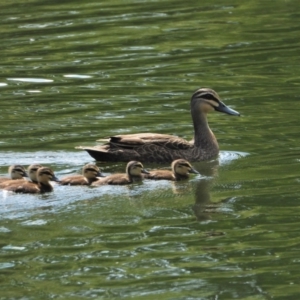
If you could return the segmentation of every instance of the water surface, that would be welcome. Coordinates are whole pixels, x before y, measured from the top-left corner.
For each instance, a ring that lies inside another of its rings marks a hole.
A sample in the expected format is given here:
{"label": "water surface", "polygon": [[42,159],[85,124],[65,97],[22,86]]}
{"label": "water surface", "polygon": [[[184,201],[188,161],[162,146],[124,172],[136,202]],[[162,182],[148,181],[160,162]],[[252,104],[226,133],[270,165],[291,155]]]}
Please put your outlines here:
{"label": "water surface", "polygon": [[[219,141],[221,152],[217,160],[195,164],[201,175],[192,176],[188,182],[146,182],[127,187],[55,187],[54,193],[43,195],[17,195],[0,192],[0,299],[83,299],[87,298],[182,299],[298,299],[299,295],[299,163],[299,67],[299,17],[297,1],[233,2],[216,1],[186,2],[172,0],[156,1],[115,1],[79,3],[27,1],[3,1],[0,5],[1,22],[0,107],[0,174],[6,175],[8,166],[17,162],[26,166],[34,162],[51,166],[59,177],[79,172],[84,164],[94,161],[86,152],[73,149],[78,145],[95,145],[97,139],[120,133],[151,132],[169,133],[192,139],[193,131],[189,109],[189,100],[194,90],[200,87],[210,87],[216,90],[227,105],[239,111],[243,115],[239,118],[215,113],[209,116],[210,125]],[[124,170],[125,165],[116,163],[98,163],[105,174]],[[150,169],[156,165],[145,165]]]}

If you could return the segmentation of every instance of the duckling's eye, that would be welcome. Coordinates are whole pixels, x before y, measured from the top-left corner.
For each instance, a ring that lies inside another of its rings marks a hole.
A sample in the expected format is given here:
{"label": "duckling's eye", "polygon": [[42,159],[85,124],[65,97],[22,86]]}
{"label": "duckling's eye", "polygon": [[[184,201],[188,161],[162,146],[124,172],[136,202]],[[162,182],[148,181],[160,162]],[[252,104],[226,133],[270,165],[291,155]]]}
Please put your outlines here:
{"label": "duckling's eye", "polygon": [[37,168],[34,168],[30,170],[30,173],[38,171],[37,170]]}
{"label": "duckling's eye", "polygon": [[186,164],[184,164],[180,166],[184,167],[189,168],[190,168],[190,166]]}
{"label": "duckling's eye", "polygon": [[95,169],[87,168],[86,171],[95,172],[97,172]]}
{"label": "duckling's eye", "polygon": [[52,177],[54,175],[46,171],[44,172],[42,172],[41,175],[48,175]]}

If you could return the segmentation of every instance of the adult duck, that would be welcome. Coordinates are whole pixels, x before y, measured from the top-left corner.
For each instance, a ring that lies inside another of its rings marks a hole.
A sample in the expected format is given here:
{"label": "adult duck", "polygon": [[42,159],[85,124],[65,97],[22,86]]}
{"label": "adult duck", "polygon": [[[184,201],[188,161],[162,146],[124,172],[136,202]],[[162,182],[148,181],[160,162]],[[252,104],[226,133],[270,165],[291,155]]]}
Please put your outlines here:
{"label": "adult duck", "polygon": [[177,136],[153,133],[142,133],[111,136],[107,144],[91,147],[80,146],[76,148],[85,149],[92,157],[98,161],[124,161],[135,160],[145,162],[166,163],[181,158],[185,159],[192,162],[199,161],[208,160],[216,157],[219,152],[219,148],[217,140],[210,128],[207,121],[207,114],[216,111],[236,116],[240,115],[238,112],[228,107],[221,101],[219,96],[214,90],[207,88],[201,88],[194,92],[191,99],[191,112],[194,128],[194,138],[191,142]]}

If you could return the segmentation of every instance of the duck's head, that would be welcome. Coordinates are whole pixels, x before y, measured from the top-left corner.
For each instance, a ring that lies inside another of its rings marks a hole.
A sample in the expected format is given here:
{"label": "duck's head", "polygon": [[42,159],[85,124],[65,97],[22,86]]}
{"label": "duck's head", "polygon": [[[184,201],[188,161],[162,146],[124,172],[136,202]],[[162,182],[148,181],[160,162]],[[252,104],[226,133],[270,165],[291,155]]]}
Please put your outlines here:
{"label": "duck's head", "polygon": [[8,171],[12,179],[22,179],[24,177],[28,177],[28,175],[24,167],[20,165],[13,165],[9,167]]}
{"label": "duck's head", "polygon": [[29,177],[30,178],[32,182],[36,182],[38,181],[37,178],[37,170],[43,166],[39,164],[32,164],[28,167],[28,171]]}
{"label": "duck's head", "polygon": [[88,178],[89,179],[95,179],[97,177],[103,177],[103,176],[100,171],[99,167],[93,164],[86,164],[83,168],[82,172],[84,177]]}
{"label": "duck's head", "polygon": [[199,174],[199,172],[192,167],[192,166],[187,160],[183,159],[178,159],[173,161],[171,166],[172,168],[172,170],[175,175],[177,174],[182,176],[186,176],[190,173]]}
{"label": "duck's head", "polygon": [[196,90],[192,96],[191,101],[191,108],[192,112],[197,111],[195,112],[200,111],[206,113],[212,112],[215,111],[222,112],[227,114],[236,116],[240,116],[240,113],[230,108],[224,104],[221,100],[219,96],[214,90],[207,88],[202,88],[197,90]]}
{"label": "duck's head", "polygon": [[37,170],[37,178],[39,183],[41,183],[48,184],[50,180],[51,181],[56,181],[58,182],[59,180],[55,175],[53,171],[50,168],[46,167],[42,167]]}
{"label": "duck's head", "polygon": [[146,170],[144,168],[141,162],[135,161],[130,161],[127,165],[126,169],[126,173],[130,176],[141,176],[141,173],[148,174],[150,173]]}

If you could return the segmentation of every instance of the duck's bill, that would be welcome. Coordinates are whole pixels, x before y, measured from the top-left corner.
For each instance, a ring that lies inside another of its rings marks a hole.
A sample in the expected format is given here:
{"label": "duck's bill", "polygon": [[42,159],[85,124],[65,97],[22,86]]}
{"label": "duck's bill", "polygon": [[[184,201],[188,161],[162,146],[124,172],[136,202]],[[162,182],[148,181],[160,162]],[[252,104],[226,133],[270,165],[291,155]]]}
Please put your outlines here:
{"label": "duck's bill", "polygon": [[196,169],[192,168],[189,170],[189,173],[198,174],[200,174]]}
{"label": "duck's bill", "polygon": [[222,102],[219,103],[221,104],[217,107],[215,107],[215,110],[221,112],[231,115],[238,116],[240,116],[240,113],[232,109],[227,106]]}
{"label": "duck's bill", "polygon": [[146,174],[150,174],[150,172],[145,169],[142,169],[141,173]]}
{"label": "duck's bill", "polygon": [[60,180],[55,176],[53,176],[51,180],[51,181],[60,182]]}

